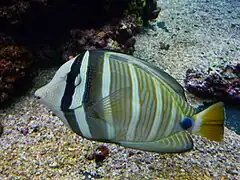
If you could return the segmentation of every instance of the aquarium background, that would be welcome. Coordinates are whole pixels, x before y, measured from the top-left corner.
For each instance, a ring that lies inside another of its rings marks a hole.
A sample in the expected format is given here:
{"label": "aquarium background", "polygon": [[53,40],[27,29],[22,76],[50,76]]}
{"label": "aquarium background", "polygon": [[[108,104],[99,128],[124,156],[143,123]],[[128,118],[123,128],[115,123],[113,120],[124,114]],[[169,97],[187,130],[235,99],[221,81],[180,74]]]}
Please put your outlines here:
{"label": "aquarium background", "polygon": [[[0,5],[0,136],[0,179],[136,179],[240,179],[239,153],[240,145],[239,127],[240,117],[239,106],[231,107],[233,101],[239,103],[239,92],[240,34],[240,0],[234,0],[123,0],[80,0],[1,0]],[[184,153],[168,154],[155,153],[126,148],[115,144],[90,141],[75,134],[67,127],[45,106],[37,102],[33,95],[36,90],[50,81],[61,64],[67,61],[84,50],[94,48],[108,48],[131,54],[163,69],[172,76],[185,88],[188,102],[195,107],[201,105],[206,99],[210,101],[222,100],[226,102],[226,112],[224,141],[217,143],[196,135],[192,135],[194,146],[192,150]],[[185,81],[189,74],[188,83],[194,85],[191,92],[187,90]],[[221,78],[224,65],[230,65],[226,69],[224,83]],[[122,3],[131,2],[129,5]],[[208,97],[202,97],[208,93]]]}
{"label": "aquarium background", "polygon": [[226,113],[225,126],[234,131],[238,134],[240,134],[240,111],[239,107],[233,107],[228,105],[225,107]]}

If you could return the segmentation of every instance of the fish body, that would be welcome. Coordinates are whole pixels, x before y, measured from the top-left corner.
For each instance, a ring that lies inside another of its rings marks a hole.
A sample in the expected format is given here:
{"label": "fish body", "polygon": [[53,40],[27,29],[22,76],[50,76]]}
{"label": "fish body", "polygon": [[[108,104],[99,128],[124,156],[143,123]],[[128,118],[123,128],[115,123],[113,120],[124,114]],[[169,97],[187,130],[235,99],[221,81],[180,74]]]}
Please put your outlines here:
{"label": "fish body", "polygon": [[[218,103],[203,111],[197,114],[194,108],[187,103],[183,88],[177,81],[168,74],[159,68],[146,62],[132,56],[112,51],[100,50],[91,50],[83,53],[70,60],[61,66],[51,81],[46,85],[35,92],[40,101],[48,107],[68,126],[76,133],[86,138],[100,141],[116,143],[126,147],[158,152],[182,152],[191,149],[194,145],[189,133],[197,133],[213,140],[220,141],[223,137],[223,130],[224,112],[223,103]],[[210,132],[214,128],[215,134]]]}

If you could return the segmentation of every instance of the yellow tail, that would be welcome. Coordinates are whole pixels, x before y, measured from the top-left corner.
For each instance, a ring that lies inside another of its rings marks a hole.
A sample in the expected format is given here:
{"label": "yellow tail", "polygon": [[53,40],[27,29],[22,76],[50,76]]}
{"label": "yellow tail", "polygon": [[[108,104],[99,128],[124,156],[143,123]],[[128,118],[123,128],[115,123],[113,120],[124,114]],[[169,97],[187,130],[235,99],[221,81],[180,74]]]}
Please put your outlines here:
{"label": "yellow tail", "polygon": [[193,116],[193,120],[195,120],[195,122],[192,132],[198,134],[207,138],[211,140],[218,141],[218,142],[222,140],[223,140],[224,130],[224,115],[225,117],[224,108],[224,104],[221,102],[219,102],[211,106],[199,113]]}

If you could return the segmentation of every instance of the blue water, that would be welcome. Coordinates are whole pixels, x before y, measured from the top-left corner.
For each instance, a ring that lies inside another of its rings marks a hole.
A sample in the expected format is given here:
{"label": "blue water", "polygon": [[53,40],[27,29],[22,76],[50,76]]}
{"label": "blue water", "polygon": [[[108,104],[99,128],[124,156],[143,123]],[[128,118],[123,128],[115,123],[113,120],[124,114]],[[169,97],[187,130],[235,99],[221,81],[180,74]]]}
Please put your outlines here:
{"label": "blue water", "polygon": [[[240,134],[240,107],[236,107],[227,105],[225,105],[225,120],[224,124],[225,126],[238,134]],[[197,108],[198,112],[199,112],[205,109],[214,103],[207,103],[203,105],[201,105]]]}
{"label": "blue water", "polygon": [[240,108],[233,107],[227,106],[225,108],[226,115],[225,122],[225,126],[234,131],[238,134],[240,134]]}

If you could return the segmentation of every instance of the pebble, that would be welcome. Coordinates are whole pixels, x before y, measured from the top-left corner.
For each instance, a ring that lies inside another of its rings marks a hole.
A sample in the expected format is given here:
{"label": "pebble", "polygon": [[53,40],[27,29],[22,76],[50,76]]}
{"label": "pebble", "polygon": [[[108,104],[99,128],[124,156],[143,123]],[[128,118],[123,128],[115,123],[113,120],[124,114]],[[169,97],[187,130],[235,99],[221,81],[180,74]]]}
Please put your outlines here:
{"label": "pebble", "polygon": [[128,158],[130,156],[127,154],[123,154],[123,158]]}
{"label": "pebble", "polygon": [[10,120],[15,120],[14,116],[10,114],[9,114],[7,119]]}
{"label": "pebble", "polygon": [[234,170],[230,172],[232,175],[240,175],[240,172],[235,170]]}
{"label": "pebble", "polygon": [[54,168],[58,168],[59,166],[60,165],[56,162],[54,162],[50,164],[49,163],[49,167]]}
{"label": "pebble", "polygon": [[40,126],[38,124],[34,123],[30,124],[29,125],[29,126],[32,130],[32,132],[38,132],[40,128]]}
{"label": "pebble", "polygon": [[97,147],[95,153],[94,152],[95,157],[95,161],[97,162],[101,162],[109,155],[109,151],[108,147],[104,145],[101,145]]}
{"label": "pebble", "polygon": [[4,134],[7,135],[11,134],[12,132],[12,130],[4,130]]}
{"label": "pebble", "polygon": [[27,126],[22,126],[24,127],[19,128],[20,133],[22,133],[25,137],[29,132],[29,130]]}

